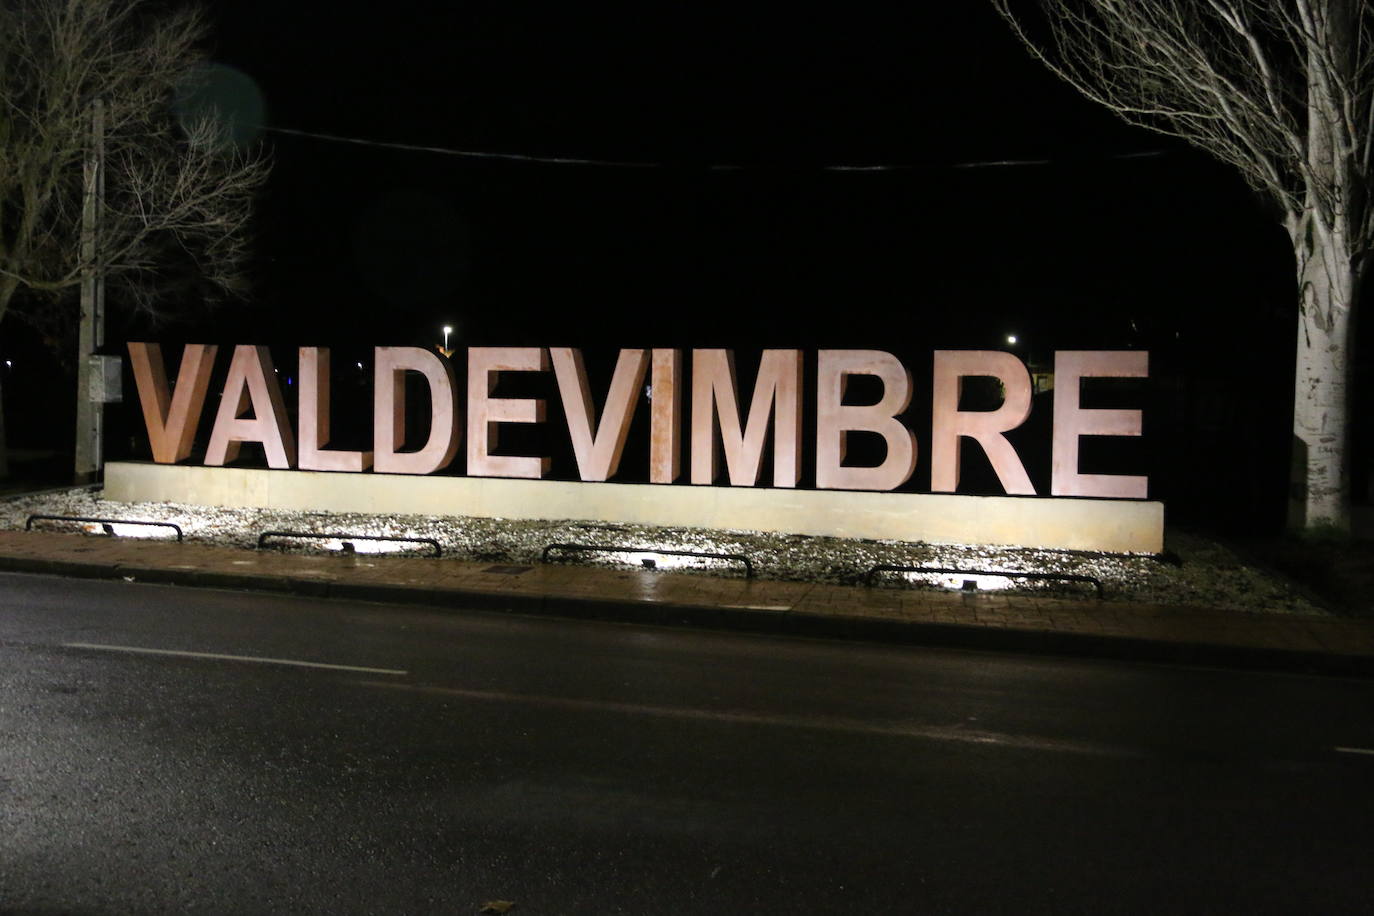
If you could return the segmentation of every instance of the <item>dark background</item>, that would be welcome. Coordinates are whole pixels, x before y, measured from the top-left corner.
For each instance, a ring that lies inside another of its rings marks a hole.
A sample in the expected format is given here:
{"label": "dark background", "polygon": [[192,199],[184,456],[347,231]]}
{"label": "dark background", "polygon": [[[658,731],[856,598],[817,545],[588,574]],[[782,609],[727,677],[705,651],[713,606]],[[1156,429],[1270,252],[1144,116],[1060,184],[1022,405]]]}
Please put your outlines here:
{"label": "dark background", "polygon": [[[1151,382],[1141,390],[1089,389],[1087,403],[1145,407],[1145,441],[1088,443],[1084,470],[1151,474],[1151,497],[1166,499],[1172,520],[1247,530],[1281,525],[1286,486],[1296,319],[1289,242],[1273,216],[1230,170],[1178,142],[1127,126],[1080,98],[1028,58],[987,5],[854,3],[780,13],[770,4],[695,5],[679,10],[638,5],[386,2],[356,9],[300,0],[228,0],[214,5],[213,59],[249,75],[261,90],[268,127],[454,149],[615,161],[625,166],[492,161],[264,132],[276,168],[261,205],[253,297],[194,324],[154,328],[113,317],[111,353],[126,339],[271,344],[283,374],[295,369],[295,345],[320,344],[335,348],[337,445],[360,443],[369,409],[368,373],[343,377],[375,344],[434,346],[449,323],[457,346],[523,344],[586,347],[598,400],[620,346],[733,346],[747,387],[759,347],[850,347],[892,350],[910,366],[917,384],[908,423],[918,435],[919,466],[910,488],[926,488],[931,349],[1004,347],[1009,333],[1027,362],[1048,366],[1054,349],[1146,348],[1151,352]],[[1048,492],[1048,398],[1040,398],[1017,442],[1040,492]],[[127,403],[111,412],[109,457],[146,457],[130,379]],[[966,492],[999,492],[976,448],[965,451]],[[556,476],[575,475],[559,435],[548,435]],[[1357,493],[1369,489],[1367,439],[1356,453]],[[632,439],[622,478],[641,476],[642,443]],[[550,428],[562,428],[550,377]],[[1042,159],[1043,164],[969,165]],[[34,431],[14,422],[16,439]]]}

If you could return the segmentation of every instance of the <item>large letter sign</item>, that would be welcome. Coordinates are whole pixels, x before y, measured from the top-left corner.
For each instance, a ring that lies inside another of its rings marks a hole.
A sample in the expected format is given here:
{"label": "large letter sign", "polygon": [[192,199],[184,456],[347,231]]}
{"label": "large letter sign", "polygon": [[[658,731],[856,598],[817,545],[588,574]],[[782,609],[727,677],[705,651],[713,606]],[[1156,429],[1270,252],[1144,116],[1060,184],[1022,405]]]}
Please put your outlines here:
{"label": "large letter sign", "polygon": [[693,355],[691,478],[692,484],[712,484],[718,476],[716,441],[717,417],[730,483],[735,486],[756,486],[762,466],[762,452],[770,414],[773,418],[774,450],[774,487],[796,487],[800,473],[802,364],[799,350],[767,350],[763,352],[746,426],[741,425],[733,352],[726,350],[694,350]]}
{"label": "large letter sign", "polygon": [[592,399],[581,352],[567,348],[551,348],[550,353],[565,411],[581,479],[588,481],[605,481],[615,474],[619,467],[634,408],[646,371],[645,350],[622,349],[599,425],[595,424]]}
{"label": "large letter sign", "polygon": [[[932,492],[956,492],[959,476],[959,437],[971,437],[983,448],[1005,492],[1011,495],[1034,495],[1035,491],[1020,459],[1004,434],[1022,425],[1030,414],[1032,397],[1031,380],[1025,366],[1013,354],[997,351],[937,351],[934,356],[932,442]],[[959,411],[959,399],[963,378],[972,376],[993,377],[1000,382],[1004,391],[1003,402],[997,409],[988,411]]]}
{"label": "large letter sign", "polygon": [[[742,409],[733,351],[723,349],[691,350],[689,381],[682,349],[620,349],[609,385],[598,405],[580,350],[571,348],[473,347],[467,351],[466,476],[543,479],[552,465],[548,456],[496,454],[501,425],[545,422],[545,402],[539,398],[495,396],[503,373],[552,373],[566,415],[566,431],[580,481],[603,482],[617,477],[636,418],[647,413],[647,466],[638,470],[652,484],[673,484],[681,477],[684,446],[688,448],[691,484],[717,483],[722,455],[730,487],[758,486],[770,440],[774,488],[797,488],[801,482],[804,419],[804,357],[799,349],[763,350],[746,413]],[[452,362],[422,347],[377,347],[375,357],[373,450],[330,449],[329,349],[320,347],[299,348],[298,450],[267,347],[235,347],[207,449],[206,465],[234,462],[243,442],[260,443],[270,468],[426,475],[448,467],[457,454],[463,426]],[[892,491],[904,487],[918,466],[917,436],[904,420],[915,390],[910,373],[897,356],[884,350],[818,350],[815,357],[814,426],[815,488],[826,490]],[[961,440],[970,439],[984,451],[1006,495],[1034,496],[1037,492],[1008,434],[1027,422],[1034,399],[1029,371],[1009,352],[935,350],[931,383],[930,490],[952,494],[959,489]],[[1147,378],[1148,353],[1126,351],[1063,351],[1056,354],[1050,492],[1054,496],[1143,499],[1149,494],[1146,476],[1081,472],[1078,441],[1085,436],[1140,436],[1143,416],[1139,409],[1092,409],[1079,403],[1083,378]],[[159,345],[134,342],[129,350],[154,462],[171,465],[189,458],[211,376],[216,347],[187,344],[171,393]],[[430,419],[427,442],[406,451],[406,379],[421,376],[429,389]],[[1000,382],[1002,402],[993,409],[960,409],[960,390],[970,376]],[[855,433],[881,437],[885,452],[876,466],[846,464],[849,437]],[[879,393],[873,403],[846,403],[849,382],[859,375],[876,380]],[[684,442],[684,402],[690,400],[690,439]]]}
{"label": "large letter sign", "polygon": [[154,462],[174,464],[190,456],[212,373],[216,346],[185,344],[174,395],[170,394],[160,345],[153,343],[129,343],[132,367],[141,403]]}
{"label": "large letter sign", "polygon": [[650,483],[669,484],[675,482],[680,475],[681,446],[682,351],[671,349],[653,349],[651,357],[652,368],[650,380],[651,421],[650,438]]}
{"label": "large letter sign", "polygon": [[1079,472],[1079,438],[1083,436],[1140,436],[1142,431],[1142,416],[1139,410],[1107,409],[1085,409],[1080,407],[1081,379],[1088,377],[1114,377],[1143,378],[1148,376],[1148,354],[1143,352],[1083,351],[1061,351],[1056,354],[1055,371],[1052,495],[1106,497],[1144,499],[1148,492],[1148,479],[1142,476],[1084,474]]}
{"label": "large letter sign", "polygon": [[[234,346],[201,469],[156,467],[191,461],[214,367],[215,346],[186,345],[172,387],[157,344],[134,342],[128,346],[154,463],[109,462],[106,498],[135,501],[184,494],[186,502],[383,514],[402,513],[766,531],[795,535],[1153,553],[1164,550],[1164,505],[1150,499],[1147,477],[1111,472],[1126,448],[1103,449],[1080,467],[1082,437],[1139,437],[1144,425],[1142,411],[1119,404],[1139,394],[1139,386],[1123,386],[1110,409],[1083,405],[1084,378],[1148,378],[1148,353],[1120,351],[1056,352],[1053,383],[1035,392],[1027,366],[1013,352],[934,350],[927,398],[898,354],[877,349],[819,349],[810,357],[798,349],[763,349],[742,390],[730,349],[619,348],[608,382],[575,347],[471,347],[464,353],[415,347],[375,347],[371,448],[331,448],[330,350],[300,346],[297,374],[277,373],[265,346]],[[960,448],[983,451],[1005,494],[960,495]],[[970,377],[996,381],[1001,396],[989,404],[961,403],[961,391]],[[406,404],[422,382],[428,391],[429,423],[406,429],[424,403]],[[929,492],[912,492],[919,463],[928,454]],[[546,399],[559,397],[566,422],[546,424]],[[296,385],[294,431],[279,381]],[[252,452],[238,460],[243,443],[259,445],[270,471],[242,466],[265,461]],[[1043,453],[1030,465],[1048,478],[1033,484],[1024,459],[1031,447]],[[758,489],[771,453],[770,492]],[[524,423],[501,448],[498,433]],[[466,426],[465,461],[454,464]],[[1022,429],[1035,410],[1039,424]]]}
{"label": "large letter sign", "polygon": [[545,403],[540,399],[492,398],[501,372],[541,372],[549,369],[548,353],[544,348],[497,348],[475,347],[468,350],[468,444],[467,463],[469,476],[543,478],[551,465],[548,457],[500,456],[491,453],[498,443],[499,423],[540,423],[545,419]]}
{"label": "large letter sign", "polygon": [[337,450],[325,450],[330,438],[330,352],[328,348],[302,347],[299,351],[299,381],[298,424],[299,434],[298,467],[302,470],[357,472],[365,470],[372,465],[373,453],[369,451]]}
{"label": "large letter sign", "polygon": [[[295,444],[276,374],[267,346],[240,345],[235,348],[219,409],[206,453],[206,465],[220,466],[236,458],[243,442],[256,442],[263,446],[269,467],[284,469],[292,467],[295,461]],[[249,408],[253,412],[251,417],[243,415]]]}
{"label": "large letter sign", "polygon": [[[894,355],[885,352],[860,350],[821,350],[818,357],[816,466],[816,486],[822,488],[886,491],[896,489],[910,477],[916,465],[915,436],[897,419],[909,406],[912,390],[911,375]],[[867,431],[880,434],[886,442],[887,455],[883,463],[875,467],[844,466],[848,434],[854,431]],[[883,396],[876,404],[863,406],[845,405],[843,399],[849,379],[853,374],[877,377],[883,384]]]}
{"label": "large letter sign", "polygon": [[[428,474],[446,467],[455,457],[459,443],[455,386],[449,363],[430,351],[420,348],[402,347],[398,348],[377,348],[375,352],[374,397],[374,445],[376,470],[384,473]],[[413,452],[400,451],[406,439],[405,372],[416,372],[426,379],[430,393],[431,417],[429,436],[425,445]]]}

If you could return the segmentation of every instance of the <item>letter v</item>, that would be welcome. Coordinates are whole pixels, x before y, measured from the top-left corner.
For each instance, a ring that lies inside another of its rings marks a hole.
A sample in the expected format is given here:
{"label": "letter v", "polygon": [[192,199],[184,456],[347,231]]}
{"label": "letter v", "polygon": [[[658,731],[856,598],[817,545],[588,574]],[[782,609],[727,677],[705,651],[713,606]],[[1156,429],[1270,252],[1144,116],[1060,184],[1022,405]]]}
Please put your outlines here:
{"label": "letter v", "polygon": [[184,348],[174,393],[169,396],[166,372],[160,345],[155,343],[129,342],[128,347],[154,462],[173,464],[190,456],[206,397],[217,350],[215,345],[186,344]]}
{"label": "letter v", "polygon": [[564,407],[580,477],[585,481],[606,481],[618,470],[639,389],[643,382],[647,366],[646,351],[642,349],[621,349],[600,423],[593,434],[593,404],[581,351],[573,348],[550,348],[550,353]]}

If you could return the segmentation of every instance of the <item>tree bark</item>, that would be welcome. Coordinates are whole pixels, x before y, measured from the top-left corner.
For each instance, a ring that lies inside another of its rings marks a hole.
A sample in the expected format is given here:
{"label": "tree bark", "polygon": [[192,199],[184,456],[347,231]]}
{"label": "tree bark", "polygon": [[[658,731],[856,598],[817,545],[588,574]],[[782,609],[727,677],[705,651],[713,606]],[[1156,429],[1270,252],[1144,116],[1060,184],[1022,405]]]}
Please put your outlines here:
{"label": "tree bark", "polygon": [[1349,399],[1353,378],[1351,309],[1358,284],[1351,257],[1336,246],[1314,243],[1304,227],[1294,227],[1299,293],[1293,432],[1293,460],[1288,518],[1290,529],[1350,531],[1350,471],[1348,446],[1351,415]]}
{"label": "tree bark", "polygon": [[[8,478],[9,474],[8,452],[5,420],[4,413],[4,401],[2,396],[0,396],[0,479]],[[0,394],[2,394],[2,386],[0,386]]]}
{"label": "tree bark", "polygon": [[[8,478],[10,470],[8,459],[8,446],[4,410],[3,391],[0,387],[0,478]],[[0,325],[1,327],[9,305],[18,287],[18,282],[12,277],[0,277]]]}

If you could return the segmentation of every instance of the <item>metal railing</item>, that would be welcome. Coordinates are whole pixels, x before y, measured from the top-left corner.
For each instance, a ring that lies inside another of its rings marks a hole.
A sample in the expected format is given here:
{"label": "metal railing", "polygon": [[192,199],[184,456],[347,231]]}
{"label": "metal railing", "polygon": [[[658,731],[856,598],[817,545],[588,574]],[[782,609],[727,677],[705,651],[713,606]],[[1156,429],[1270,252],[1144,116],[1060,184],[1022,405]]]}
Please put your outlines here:
{"label": "metal railing", "polygon": [[25,530],[32,530],[34,521],[59,521],[102,525],[106,534],[115,536],[114,525],[132,525],[169,528],[175,531],[178,542],[184,539],[183,532],[180,526],[173,523],[137,520],[79,517],[59,515],[34,514],[28,516],[25,526]]}
{"label": "metal railing", "polygon": [[729,561],[742,563],[745,569],[746,578],[752,578],[754,574],[754,565],[747,556],[740,554],[729,554],[684,550],[660,549],[631,546],[590,545],[567,543],[556,543],[544,546],[541,556],[541,562],[548,562],[551,551],[620,553],[625,554],[650,554],[666,556],[680,556]]}

